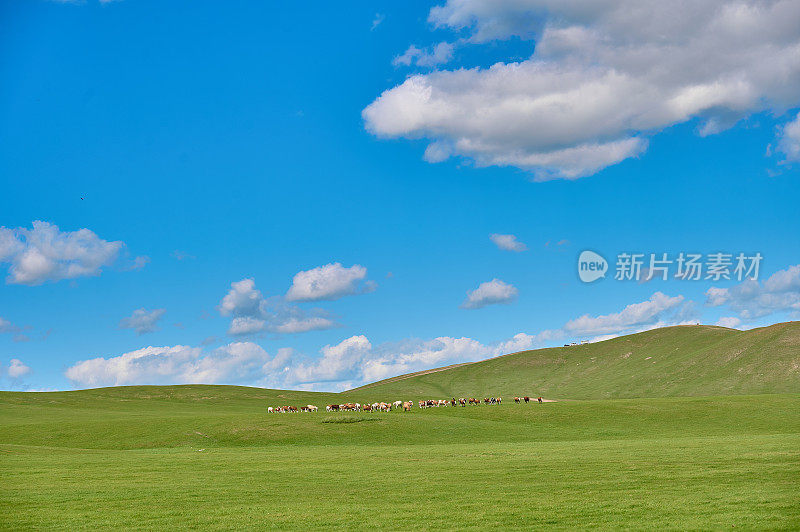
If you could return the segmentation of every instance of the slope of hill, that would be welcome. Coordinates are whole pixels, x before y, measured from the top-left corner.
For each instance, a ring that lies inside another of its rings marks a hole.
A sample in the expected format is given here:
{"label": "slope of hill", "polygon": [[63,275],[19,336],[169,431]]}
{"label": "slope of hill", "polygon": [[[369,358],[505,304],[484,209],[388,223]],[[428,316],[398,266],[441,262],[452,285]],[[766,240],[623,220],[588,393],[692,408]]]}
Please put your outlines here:
{"label": "slope of hill", "polygon": [[791,393],[800,392],[800,322],[788,322],[745,331],[709,326],[678,326],[658,329],[591,344],[519,352],[479,362],[391,378],[345,392],[346,396],[391,397],[436,397],[540,395],[552,398],[589,399]]}

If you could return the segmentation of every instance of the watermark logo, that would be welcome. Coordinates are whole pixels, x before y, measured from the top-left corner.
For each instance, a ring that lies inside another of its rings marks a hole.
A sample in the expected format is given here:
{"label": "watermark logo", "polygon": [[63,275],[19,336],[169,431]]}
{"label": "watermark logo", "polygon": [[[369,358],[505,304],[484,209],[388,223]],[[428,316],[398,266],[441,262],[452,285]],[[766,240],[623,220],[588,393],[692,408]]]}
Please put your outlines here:
{"label": "watermark logo", "polygon": [[578,274],[581,281],[585,283],[590,283],[605,277],[608,270],[608,264],[604,257],[592,251],[586,250],[580,254],[578,262]]}
{"label": "watermark logo", "polygon": [[[619,281],[647,282],[654,279],[666,281],[670,279],[694,281],[707,280],[716,282],[723,280],[758,280],[763,256],[759,253],[752,254],[715,252],[705,255],[698,253],[680,253],[671,255],[667,253],[628,253],[624,252],[617,255],[613,272],[613,279]],[[587,284],[606,277],[610,269],[604,257],[595,252],[586,250],[581,253],[578,260],[578,272],[580,280]]]}

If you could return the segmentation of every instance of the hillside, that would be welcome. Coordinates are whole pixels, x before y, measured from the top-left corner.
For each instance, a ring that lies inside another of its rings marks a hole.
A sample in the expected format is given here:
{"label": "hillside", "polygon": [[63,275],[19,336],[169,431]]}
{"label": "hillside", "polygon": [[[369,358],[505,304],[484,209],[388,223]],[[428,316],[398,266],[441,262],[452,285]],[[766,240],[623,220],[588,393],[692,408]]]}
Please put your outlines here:
{"label": "hillside", "polygon": [[346,392],[346,396],[393,397],[434,397],[542,395],[549,398],[588,399],[729,395],[800,392],[800,322],[787,322],[745,331],[709,326],[678,326],[658,329],[591,344],[525,351],[470,364],[460,365],[435,371],[420,372],[387,379]]}

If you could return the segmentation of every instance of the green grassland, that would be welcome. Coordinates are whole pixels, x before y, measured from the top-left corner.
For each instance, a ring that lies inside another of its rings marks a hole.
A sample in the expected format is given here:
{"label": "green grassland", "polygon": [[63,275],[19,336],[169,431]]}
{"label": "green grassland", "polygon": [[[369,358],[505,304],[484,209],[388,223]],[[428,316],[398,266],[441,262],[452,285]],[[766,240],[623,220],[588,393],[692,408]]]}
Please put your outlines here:
{"label": "green grassland", "polygon": [[[624,528],[645,529],[799,529],[800,523],[800,392],[797,385],[797,323],[744,332],[704,327],[669,328],[588,346],[534,351],[422,375],[390,380],[340,395],[203,385],[125,387],[54,393],[0,392],[0,529],[231,529],[273,528],[406,529]],[[502,406],[455,407],[384,413],[326,413],[323,406],[332,402],[504,394]],[[319,413],[267,414],[267,405],[320,405]],[[553,403],[513,404],[510,396],[528,393],[558,399]],[[596,382],[599,374],[611,378],[620,373],[614,382]],[[651,371],[652,359],[665,370]]]}

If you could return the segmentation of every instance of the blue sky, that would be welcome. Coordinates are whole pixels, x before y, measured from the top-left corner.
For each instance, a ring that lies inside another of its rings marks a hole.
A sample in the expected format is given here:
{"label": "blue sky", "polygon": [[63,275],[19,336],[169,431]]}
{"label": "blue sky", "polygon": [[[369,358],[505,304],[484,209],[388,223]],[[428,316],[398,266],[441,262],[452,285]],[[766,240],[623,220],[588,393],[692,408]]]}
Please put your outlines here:
{"label": "blue sky", "polygon": [[[534,1],[517,7],[477,0],[406,4],[393,2],[311,3],[114,1],[86,2],[9,1],[0,6],[0,274],[0,389],[66,389],[115,384],[206,382],[333,390],[404,372],[576,340],[594,340],[663,325],[698,322],[747,328],[797,318],[800,307],[800,67],[792,51],[800,42],[800,15],[791,2],[745,3],[707,2],[679,27],[643,28],[639,15],[656,26],[668,7],[642,2],[642,13],[632,14],[623,1],[600,2],[594,10]],[[618,253],[761,253],[759,280],[616,281],[612,275],[588,285],[577,278],[577,256],[589,248],[614,263]],[[489,236],[514,235],[521,249],[501,249]]]}

